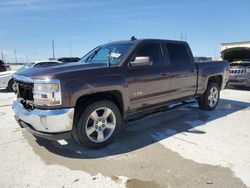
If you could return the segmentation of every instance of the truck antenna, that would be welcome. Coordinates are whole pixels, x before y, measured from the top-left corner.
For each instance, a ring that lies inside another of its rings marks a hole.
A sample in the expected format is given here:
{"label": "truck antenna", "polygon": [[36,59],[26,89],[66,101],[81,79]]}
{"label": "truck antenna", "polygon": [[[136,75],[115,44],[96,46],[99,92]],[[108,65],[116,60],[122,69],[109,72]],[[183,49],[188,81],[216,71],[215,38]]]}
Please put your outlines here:
{"label": "truck antenna", "polygon": [[137,40],[138,39],[134,36],[132,36],[131,39],[131,41]]}

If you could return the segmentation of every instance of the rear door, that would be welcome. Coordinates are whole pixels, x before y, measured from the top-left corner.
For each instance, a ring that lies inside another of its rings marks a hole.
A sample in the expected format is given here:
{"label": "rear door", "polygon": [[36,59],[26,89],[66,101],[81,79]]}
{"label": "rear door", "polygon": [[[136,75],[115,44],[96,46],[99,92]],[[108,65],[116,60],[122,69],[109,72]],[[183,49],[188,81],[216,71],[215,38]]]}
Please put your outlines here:
{"label": "rear door", "polygon": [[171,77],[170,83],[171,93],[175,99],[183,98],[187,97],[192,96],[194,95],[196,91],[197,77],[197,68],[192,58],[193,57],[189,48],[187,44],[186,43],[166,42],[166,54],[168,54],[169,59],[170,63],[167,67],[167,71],[169,72],[169,76]]}
{"label": "rear door", "polygon": [[149,42],[141,45],[138,50],[136,50],[134,55],[132,59],[138,56],[149,56],[153,59],[153,64],[149,66],[143,66],[135,68],[129,67],[128,78],[128,85],[130,105],[130,111],[134,111],[148,108],[163,102],[166,100],[164,97],[168,91],[166,89],[169,84],[169,80],[166,75],[166,71],[163,56],[163,51],[160,42]]}

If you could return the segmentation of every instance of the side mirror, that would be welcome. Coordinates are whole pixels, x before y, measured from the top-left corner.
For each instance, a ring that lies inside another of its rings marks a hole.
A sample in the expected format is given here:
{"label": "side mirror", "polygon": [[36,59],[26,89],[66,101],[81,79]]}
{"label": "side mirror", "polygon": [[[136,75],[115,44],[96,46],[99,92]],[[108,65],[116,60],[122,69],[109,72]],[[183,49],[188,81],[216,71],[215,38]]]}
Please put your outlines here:
{"label": "side mirror", "polygon": [[152,58],[148,56],[139,56],[135,58],[135,60],[130,62],[131,67],[136,67],[143,66],[152,65],[153,63]]}

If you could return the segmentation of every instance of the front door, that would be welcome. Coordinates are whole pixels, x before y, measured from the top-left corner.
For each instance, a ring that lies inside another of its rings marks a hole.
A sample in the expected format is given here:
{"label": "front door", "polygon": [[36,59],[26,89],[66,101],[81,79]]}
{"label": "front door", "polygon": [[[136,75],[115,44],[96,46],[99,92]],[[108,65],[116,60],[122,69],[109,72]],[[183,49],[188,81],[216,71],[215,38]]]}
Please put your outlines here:
{"label": "front door", "polygon": [[132,112],[138,110],[142,110],[158,104],[165,100],[163,96],[167,94],[168,90],[166,89],[169,84],[169,80],[163,61],[163,56],[161,47],[160,43],[151,43],[143,44],[137,51],[134,55],[134,57],[144,56],[148,56],[152,58],[153,64],[149,66],[142,66],[135,68],[129,68],[128,77],[128,87],[130,107],[129,111]]}

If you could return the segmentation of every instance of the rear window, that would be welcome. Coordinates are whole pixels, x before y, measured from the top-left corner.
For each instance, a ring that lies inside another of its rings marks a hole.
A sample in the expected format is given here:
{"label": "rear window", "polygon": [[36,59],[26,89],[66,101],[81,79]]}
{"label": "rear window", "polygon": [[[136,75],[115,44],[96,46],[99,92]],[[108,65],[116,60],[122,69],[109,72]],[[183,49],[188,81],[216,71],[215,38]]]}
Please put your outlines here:
{"label": "rear window", "polygon": [[183,64],[190,63],[190,60],[186,46],[184,44],[168,43],[167,42],[167,46],[169,57],[172,65],[173,64]]}

